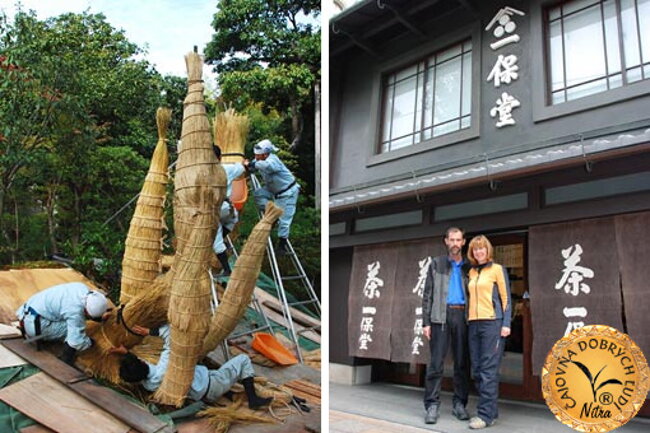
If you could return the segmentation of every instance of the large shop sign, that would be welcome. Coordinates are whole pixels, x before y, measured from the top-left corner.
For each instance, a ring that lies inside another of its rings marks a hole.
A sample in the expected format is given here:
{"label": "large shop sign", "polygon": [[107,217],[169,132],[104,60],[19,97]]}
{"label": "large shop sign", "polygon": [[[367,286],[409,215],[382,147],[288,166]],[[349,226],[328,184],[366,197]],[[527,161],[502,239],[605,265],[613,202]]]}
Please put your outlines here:
{"label": "large shop sign", "polygon": [[513,115],[513,110],[520,106],[520,101],[513,95],[508,92],[507,88],[511,83],[519,78],[518,56],[508,51],[511,44],[516,44],[521,40],[517,32],[517,17],[526,15],[521,11],[510,7],[506,7],[499,10],[484,30],[490,33],[497,39],[490,44],[490,48],[497,54],[496,60],[487,77],[487,81],[493,83],[495,88],[504,88],[494,107],[490,111],[490,116],[497,119],[495,126],[498,128],[515,125],[516,121]]}
{"label": "large shop sign", "polygon": [[355,248],[349,288],[349,298],[348,345],[350,355],[354,356],[389,360],[395,362],[420,363],[428,363],[429,357],[428,340],[423,336],[422,297],[427,270],[433,256],[444,254],[444,246],[441,238],[359,247]]}
{"label": "large shop sign", "polygon": [[647,331],[650,321],[646,313],[650,307],[650,298],[647,294],[647,283],[650,279],[650,212],[534,227],[529,231],[529,284],[533,331],[533,374],[539,375],[545,358],[554,343],[574,330],[589,325],[606,325],[628,333],[646,354],[650,353],[650,335]]}

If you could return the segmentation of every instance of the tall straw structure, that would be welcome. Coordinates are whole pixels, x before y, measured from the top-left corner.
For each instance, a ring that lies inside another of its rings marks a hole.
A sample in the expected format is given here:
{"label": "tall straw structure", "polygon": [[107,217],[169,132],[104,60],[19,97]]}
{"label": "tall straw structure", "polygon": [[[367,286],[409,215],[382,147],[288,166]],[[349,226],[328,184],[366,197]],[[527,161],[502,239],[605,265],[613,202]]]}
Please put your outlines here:
{"label": "tall straw structure", "polygon": [[[194,219],[195,223],[189,238],[181,254],[172,284],[168,314],[171,331],[171,338],[169,366],[162,383],[154,395],[154,400],[167,405],[182,406],[194,376],[194,371],[210,322],[210,281],[208,271],[208,259],[212,251],[212,238],[210,234],[215,220],[211,212],[197,214]],[[208,194],[212,194],[208,187],[203,189]]]}
{"label": "tall straw structure", "polygon": [[171,118],[171,109],[159,107],[156,114],[156,118],[158,133],[158,140],[149,169],[138,199],[125,244],[125,251],[122,263],[122,271],[120,303],[125,304],[142,290],[146,289],[161,271],[161,265],[162,235],[164,227],[164,206],[168,176],[169,157],[166,142],[167,131]]}
{"label": "tall straw structure", "polygon": [[244,150],[249,130],[250,123],[247,115],[237,113],[232,107],[222,112],[217,113],[213,122],[214,134],[214,143],[219,146],[222,152],[222,164],[241,162],[244,160]]}
{"label": "tall straw structure", "polygon": [[[176,238],[176,252],[181,254],[192,230],[192,217],[198,211],[203,212],[207,210],[217,217],[224,197],[227,180],[225,172],[218,162],[214,154],[210,126],[204,103],[202,76],[202,59],[198,54],[192,52],[185,56],[188,75],[188,92],[184,102],[183,121],[181,135],[182,144],[178,157],[175,176],[174,217],[174,226]],[[200,194],[201,187],[207,187],[211,190],[211,194]],[[216,229],[216,224],[211,232],[211,239],[215,239]]]}
{"label": "tall straw structure", "polygon": [[254,227],[236,263],[222,300],[213,316],[208,335],[203,345],[202,354],[204,355],[213,350],[230,334],[243,315],[250,302],[263,261],[266,247],[273,223],[282,215],[283,211],[272,202],[268,202],[263,218]]}

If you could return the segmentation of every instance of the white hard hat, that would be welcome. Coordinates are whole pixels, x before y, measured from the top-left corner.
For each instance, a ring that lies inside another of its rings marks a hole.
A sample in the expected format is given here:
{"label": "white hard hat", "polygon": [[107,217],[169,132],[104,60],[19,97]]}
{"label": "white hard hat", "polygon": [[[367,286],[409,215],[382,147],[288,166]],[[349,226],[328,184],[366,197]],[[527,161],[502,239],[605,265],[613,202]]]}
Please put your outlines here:
{"label": "white hard hat", "polygon": [[266,139],[264,139],[256,144],[254,147],[254,154],[267,154],[272,152],[276,150],[275,146],[274,146],[270,140]]}
{"label": "white hard hat", "polygon": [[89,315],[94,318],[99,318],[106,312],[108,307],[108,303],[105,295],[99,292],[94,291],[90,291],[86,298],[85,307],[86,310]]}

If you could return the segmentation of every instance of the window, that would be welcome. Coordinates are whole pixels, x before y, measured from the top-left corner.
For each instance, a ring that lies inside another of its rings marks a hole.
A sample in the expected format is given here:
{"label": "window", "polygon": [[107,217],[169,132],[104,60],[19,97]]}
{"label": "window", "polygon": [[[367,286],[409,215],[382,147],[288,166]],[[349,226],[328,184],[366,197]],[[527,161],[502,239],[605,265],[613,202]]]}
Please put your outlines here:
{"label": "window", "polygon": [[415,64],[385,76],[382,84],[383,104],[381,142],[380,153],[385,153],[470,127],[471,121],[471,96],[472,44],[469,40],[429,56]]}
{"label": "window", "polygon": [[572,0],[547,9],[547,44],[550,61],[549,67],[550,83],[549,102],[554,105],[630,84],[650,77],[650,0]]}

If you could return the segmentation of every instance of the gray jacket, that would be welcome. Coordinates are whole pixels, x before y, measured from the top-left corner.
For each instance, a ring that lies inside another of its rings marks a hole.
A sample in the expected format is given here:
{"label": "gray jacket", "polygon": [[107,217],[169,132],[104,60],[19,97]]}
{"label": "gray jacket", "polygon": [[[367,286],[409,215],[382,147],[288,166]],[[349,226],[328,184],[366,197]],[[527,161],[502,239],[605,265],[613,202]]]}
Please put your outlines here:
{"label": "gray jacket", "polygon": [[[442,324],[446,323],[446,309],[449,286],[449,282],[451,271],[451,265],[446,255],[435,257],[432,261],[428,268],[423,294],[423,308],[422,312],[423,318],[423,326],[429,326],[432,324]],[[466,258],[462,267],[462,277],[461,279],[466,301],[468,297],[467,289],[469,264],[467,262]]]}

